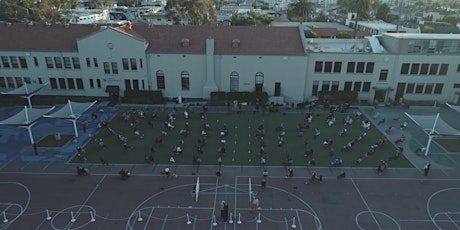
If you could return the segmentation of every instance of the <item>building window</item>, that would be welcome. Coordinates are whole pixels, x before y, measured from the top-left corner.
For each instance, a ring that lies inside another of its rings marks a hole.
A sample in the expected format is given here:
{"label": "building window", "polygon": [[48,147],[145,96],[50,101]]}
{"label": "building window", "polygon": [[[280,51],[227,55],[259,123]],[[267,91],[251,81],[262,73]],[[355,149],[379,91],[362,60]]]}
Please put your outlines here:
{"label": "building window", "polygon": [[77,78],[76,81],[77,85],[77,89],[82,90],[84,89],[83,80],[82,78]]}
{"label": "building window", "polygon": [[364,69],[365,63],[363,62],[358,62],[357,67],[357,68],[356,72],[359,73],[364,73]]}
{"label": "building window", "polygon": [[336,73],[340,73],[341,71],[342,66],[342,62],[335,62],[334,65],[334,72]]}
{"label": "building window", "polygon": [[106,74],[110,74],[111,70],[110,72],[110,66],[108,62],[105,62],[103,63],[104,67],[104,73]]}
{"label": "building window", "polygon": [[317,96],[318,94],[319,85],[319,81],[313,81],[312,90],[312,96]]}
{"label": "building window", "polygon": [[125,81],[125,89],[128,90],[132,90],[131,85],[131,81],[127,79]]}
{"label": "building window", "polygon": [[426,84],[425,87],[424,94],[432,94],[433,89],[434,85],[435,84]]}
{"label": "building window", "polygon": [[133,90],[139,90],[139,84],[138,80],[133,80]]}
{"label": "building window", "polygon": [[371,82],[364,82],[363,84],[362,91],[365,92],[369,92],[371,87]]}
{"label": "building window", "polygon": [[338,91],[339,89],[339,81],[332,81],[331,91]]}
{"label": "building window", "polygon": [[446,64],[442,64],[439,72],[439,75],[447,75],[448,70],[448,66],[450,65]]}
{"label": "building window", "polygon": [[124,70],[129,70],[129,67],[128,58],[122,58],[123,71]]}
{"label": "building window", "polygon": [[101,88],[102,87],[101,84],[101,80],[100,79],[96,79],[96,82],[97,88]]}
{"label": "building window", "polygon": [[416,86],[415,90],[415,94],[422,94],[423,92],[424,84],[420,83],[419,82]]}
{"label": "building window", "polygon": [[460,88],[460,83],[455,83],[453,86],[453,88]]}
{"label": "building window", "polygon": [[64,62],[65,69],[71,69],[72,67],[71,62],[69,57],[65,57],[63,58]]}
{"label": "building window", "polygon": [[361,85],[362,83],[358,81],[359,82],[354,82],[354,86],[353,91],[361,92],[359,91],[361,91]]}
{"label": "building window", "polygon": [[39,84],[43,84],[43,81],[41,77],[38,78]]}
{"label": "building window", "polygon": [[97,58],[93,58],[94,67],[97,68],[98,68],[98,62]]}
{"label": "building window", "polygon": [[347,67],[347,73],[354,73],[355,71],[355,62],[348,62]]}
{"label": "building window", "polygon": [[89,69],[91,67],[91,63],[90,58],[86,57],[88,58],[84,58],[86,59],[86,64]]}
{"label": "building window", "polygon": [[89,79],[90,88],[94,88],[94,83],[93,79]]}
{"label": "building window", "polygon": [[31,78],[29,77],[25,77],[24,80],[25,83],[27,84],[31,84]]}
{"label": "building window", "polygon": [[352,87],[352,82],[350,81],[346,81],[344,84],[344,91],[351,91]]}
{"label": "building window", "polygon": [[379,81],[387,81],[388,74],[388,70],[386,69],[382,69],[380,72]]}
{"label": "building window", "polygon": [[34,56],[33,58],[35,66],[38,67],[39,66],[38,59],[38,58]]}
{"label": "building window", "polygon": [[181,86],[182,90],[190,90],[189,77],[189,73],[186,71],[182,71],[181,74]]}
{"label": "building window", "polygon": [[164,72],[160,70],[159,69],[156,73],[157,89],[165,89],[165,81]]}
{"label": "building window", "polygon": [[131,58],[130,60],[131,64],[131,70],[137,70],[137,63],[135,58]]}
{"label": "building window", "polygon": [[112,70],[112,74],[118,74],[118,71],[117,62],[112,62],[111,64]]}
{"label": "building window", "polygon": [[54,68],[53,59],[50,57],[45,57],[45,61],[47,66],[47,68],[51,69]]}
{"label": "building window", "polygon": [[10,65],[9,60],[7,56],[1,56],[2,63],[4,68],[10,68]]}
{"label": "building window", "polygon": [[19,68],[19,66],[18,61],[16,56],[10,56],[10,59],[12,68],[16,68],[15,69]]}
{"label": "building window", "polygon": [[409,63],[403,63],[401,67],[401,69],[400,74],[405,75],[407,75],[409,73],[409,69],[410,65]]}
{"label": "building window", "polygon": [[332,66],[333,62],[331,62],[327,61],[326,63],[325,61],[324,72],[328,72],[328,73],[332,72]]}
{"label": "building window", "polygon": [[21,69],[22,68],[28,68],[27,62],[25,57],[23,56],[19,56],[19,61]]}
{"label": "building window", "polygon": [[429,64],[423,64],[421,65],[420,74],[422,75],[426,75],[428,74]]}
{"label": "building window", "polygon": [[443,85],[445,84],[442,83],[438,83],[435,85],[434,94],[441,94],[443,89]]}
{"label": "building window", "polygon": [[439,64],[432,64],[430,68],[430,72],[429,70],[430,75],[437,75]]}
{"label": "building window", "polygon": [[415,87],[415,83],[409,83],[407,84],[406,93],[409,94],[413,94],[414,92]]}
{"label": "building window", "polygon": [[15,86],[14,79],[11,77],[7,77],[7,81],[9,89],[10,88],[15,88]]}
{"label": "building window", "polygon": [[56,78],[50,78],[50,84],[52,89],[57,89],[58,87],[57,88],[57,83]]}
{"label": "building window", "polygon": [[281,96],[281,84],[280,82],[277,82],[275,83],[274,96]]}
{"label": "building window", "polygon": [[6,82],[4,77],[0,77],[0,88],[6,88]]}
{"label": "building window", "polygon": [[236,71],[230,73],[230,90],[231,92],[235,92],[239,91],[239,76],[238,72],[234,72]]}
{"label": "building window", "polygon": [[62,63],[62,59],[59,57],[54,57],[55,67],[58,69],[62,69],[63,67]]}
{"label": "building window", "polygon": [[315,72],[322,72],[323,62],[319,61],[316,61],[315,64]]}
{"label": "building window", "polygon": [[68,78],[67,80],[67,84],[69,89],[75,89],[75,83],[73,78]]}
{"label": "building window", "polygon": [[413,75],[418,75],[420,67],[420,64],[412,64],[410,74]]}
{"label": "building window", "polygon": [[16,85],[17,87],[21,87],[23,84],[22,78],[20,77],[15,77]]}
{"label": "building window", "polygon": [[458,64],[457,69],[457,73],[459,73],[460,71],[460,64]]}
{"label": "building window", "polygon": [[72,60],[74,69],[80,69],[80,65],[79,58],[77,57],[72,57]]}
{"label": "building window", "polygon": [[139,62],[140,68],[143,69],[143,59],[141,58],[140,57]]}
{"label": "building window", "polygon": [[366,73],[373,73],[374,67],[374,62],[368,62],[366,65]]}
{"label": "building window", "polygon": [[262,92],[263,88],[264,78],[264,74],[260,72],[258,72],[257,74],[256,72],[255,79],[255,88],[256,92]]}
{"label": "building window", "polygon": [[322,86],[321,90],[324,91],[329,91],[330,89],[330,81],[324,81],[322,82]]}
{"label": "building window", "polygon": [[59,86],[60,89],[67,89],[65,79],[63,78],[58,78]]}

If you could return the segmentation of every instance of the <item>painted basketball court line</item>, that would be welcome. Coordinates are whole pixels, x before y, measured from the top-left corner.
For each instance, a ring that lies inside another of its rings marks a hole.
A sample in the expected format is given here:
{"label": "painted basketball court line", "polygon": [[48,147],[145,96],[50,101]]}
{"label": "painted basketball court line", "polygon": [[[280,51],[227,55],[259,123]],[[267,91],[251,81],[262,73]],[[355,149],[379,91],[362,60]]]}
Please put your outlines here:
{"label": "painted basketball court line", "polygon": [[[405,222],[420,222],[433,221],[436,225],[436,216],[439,214],[435,214],[434,218],[430,216],[431,220],[417,219],[413,219],[411,220],[407,219],[399,220]],[[235,204],[234,213],[237,213],[237,211],[248,211],[250,208],[245,208],[237,207],[237,199],[244,199],[242,200],[249,199],[246,197],[240,198],[235,193]],[[82,204],[78,210],[73,213],[79,215],[81,210],[86,204],[91,197],[91,195],[95,192],[97,188],[94,188],[90,195],[86,199]],[[211,211],[211,213],[215,213],[218,192],[216,190],[213,206],[213,208],[203,208]],[[372,210],[369,207],[367,211],[374,215],[388,215],[384,213]],[[272,208],[268,207],[264,207],[261,211],[262,213],[266,211],[272,211],[276,209]],[[44,174],[67,175],[70,173],[42,173]],[[299,210],[295,210],[298,221],[299,219],[300,221]],[[98,175],[104,176],[99,183],[103,183],[103,178],[110,174],[100,174]],[[378,180],[395,180],[395,178],[382,178]],[[286,217],[284,221],[288,227],[289,225],[289,221]],[[415,180],[412,178],[402,178],[399,180]],[[215,184],[209,184],[209,186],[215,186],[219,184],[217,180]],[[457,179],[442,179],[445,181],[451,181]],[[164,226],[167,226],[167,216],[164,222]],[[167,206],[161,207],[163,206],[158,206],[155,208],[168,208]],[[141,174],[142,177],[149,176],[153,175]],[[364,180],[371,179],[376,179],[374,178],[360,178]],[[456,220],[451,221],[455,227]],[[362,197],[363,201],[367,203],[366,198]],[[189,209],[189,207],[178,207],[184,209]],[[351,180],[361,180],[358,178],[354,178]],[[301,228],[301,221],[297,226]],[[439,181],[436,179],[428,179],[434,181]],[[250,222],[255,220],[253,219],[251,220],[244,220]],[[239,177],[235,177],[235,181],[237,181]],[[446,220],[440,220],[440,222],[446,222]],[[69,224],[68,226],[69,228],[74,224]],[[450,211],[445,212],[448,213],[455,213]],[[97,218],[103,218],[105,217],[97,216]],[[356,222],[357,226],[359,227],[359,222]],[[193,184],[183,185],[186,186],[190,186]],[[242,183],[239,185],[248,185],[243,183]],[[357,190],[360,194],[360,191],[357,187]],[[449,188],[452,189],[460,189],[458,188]],[[244,176],[240,178],[248,178]],[[271,186],[267,188],[275,188]],[[293,193],[286,192],[291,195]],[[441,193],[441,190],[437,191]],[[68,212],[67,215],[71,215]],[[442,227],[437,229],[443,229]],[[109,175],[114,175],[113,173]],[[169,189],[174,189],[173,187]],[[359,219],[357,215],[357,220]],[[456,227],[458,230],[458,225]],[[318,227],[317,229],[322,229]],[[155,176],[159,177],[160,175]],[[238,227],[234,227],[235,229]],[[213,176],[208,176],[211,177]],[[234,183],[237,184],[239,183]],[[187,187],[190,188],[192,187]],[[293,210],[288,210],[291,211]],[[197,218],[199,217],[194,217]]]}

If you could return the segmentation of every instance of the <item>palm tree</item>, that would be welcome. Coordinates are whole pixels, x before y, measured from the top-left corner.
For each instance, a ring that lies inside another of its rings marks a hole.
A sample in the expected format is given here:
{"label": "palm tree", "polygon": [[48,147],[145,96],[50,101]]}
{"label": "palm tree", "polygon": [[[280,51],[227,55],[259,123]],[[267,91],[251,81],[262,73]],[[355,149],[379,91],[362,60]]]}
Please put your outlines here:
{"label": "palm tree", "polygon": [[291,4],[290,3],[289,10],[290,12],[298,18],[302,18],[302,21],[304,21],[308,18],[309,18],[314,8],[314,4],[308,0],[297,0],[299,1]]}

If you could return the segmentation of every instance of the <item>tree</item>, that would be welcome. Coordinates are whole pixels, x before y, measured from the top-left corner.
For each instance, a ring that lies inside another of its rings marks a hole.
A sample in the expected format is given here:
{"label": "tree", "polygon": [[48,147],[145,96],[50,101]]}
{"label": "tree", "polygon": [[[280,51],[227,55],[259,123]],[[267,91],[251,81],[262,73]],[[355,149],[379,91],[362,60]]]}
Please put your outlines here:
{"label": "tree", "polygon": [[267,15],[266,14],[262,15],[257,11],[252,11],[252,10],[247,13],[248,14],[242,16],[235,13],[232,16],[231,21],[231,25],[255,25],[259,24],[268,25],[275,20],[273,18]]}
{"label": "tree", "polygon": [[215,4],[213,0],[169,0],[165,8],[168,12],[168,17],[173,20],[177,24],[181,24],[182,22],[186,22],[193,25],[213,24],[217,23],[217,19],[216,10]]}
{"label": "tree", "polygon": [[386,22],[388,22],[387,15],[389,14],[390,10],[389,6],[387,4],[384,4],[380,5],[380,7],[378,7],[376,15],[376,18],[382,20]]}
{"label": "tree", "polygon": [[317,38],[319,37],[317,33],[310,30],[305,30],[304,32],[305,38]]}
{"label": "tree", "polygon": [[315,19],[316,22],[326,22],[328,21],[327,17],[323,11],[320,11]]}
{"label": "tree", "polygon": [[454,15],[449,15],[445,16],[442,20],[444,22],[446,22],[454,26],[456,26],[458,22],[458,17]]}
{"label": "tree", "polygon": [[60,22],[64,22],[64,19],[60,16],[63,14],[67,14],[69,10],[73,8],[78,5],[78,0],[43,0],[39,1],[35,0],[2,0],[0,3],[0,21],[15,22],[47,22],[51,23]]}
{"label": "tree", "polygon": [[353,37],[348,33],[344,32],[339,32],[336,36],[337,39],[349,39]]}
{"label": "tree", "polygon": [[300,21],[306,21],[310,18],[314,8],[314,4],[308,0],[298,0],[297,2],[289,4],[288,9],[288,18],[292,20],[293,19]]}

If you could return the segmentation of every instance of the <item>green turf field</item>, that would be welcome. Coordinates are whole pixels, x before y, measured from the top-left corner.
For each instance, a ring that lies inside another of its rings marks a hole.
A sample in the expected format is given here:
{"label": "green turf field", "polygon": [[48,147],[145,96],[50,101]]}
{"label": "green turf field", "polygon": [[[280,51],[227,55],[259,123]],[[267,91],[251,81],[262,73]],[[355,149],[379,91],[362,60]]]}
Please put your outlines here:
{"label": "green turf field", "polygon": [[[265,132],[265,157],[268,165],[279,166],[286,162],[286,151],[294,161],[294,166],[307,165],[308,161],[314,158],[317,166],[330,166],[331,161],[338,158],[343,161],[342,166],[376,166],[381,159],[387,160],[395,154],[395,147],[388,139],[384,146],[376,150],[376,153],[371,156],[364,155],[377,140],[386,137],[374,128],[366,131],[367,135],[363,140],[355,144],[352,150],[347,152],[341,152],[343,146],[348,142],[356,138],[361,133],[365,131],[361,126],[361,121],[355,120],[353,124],[346,127],[348,131],[344,136],[338,136],[338,131],[345,128],[343,123],[345,114],[335,114],[337,122],[329,128],[325,121],[327,113],[313,114],[313,121],[305,132],[303,136],[299,136],[296,128],[297,124],[306,122],[305,114],[257,113],[207,114],[207,121],[201,120],[198,113],[192,113],[190,119],[185,119],[183,114],[179,112],[174,123],[175,128],[168,131],[167,137],[162,136],[161,131],[167,118],[167,113],[159,113],[160,119],[152,121],[154,127],[149,127],[147,118],[141,119],[134,125],[144,137],[136,136],[130,122],[123,121],[121,112],[107,125],[114,131],[128,138],[128,145],[134,147],[130,149],[125,149],[117,137],[104,128],[97,134],[96,139],[102,139],[106,147],[102,150],[98,146],[98,141],[94,140],[85,145],[87,162],[99,163],[101,158],[111,163],[144,163],[144,156],[151,156],[151,148],[155,148],[154,159],[157,164],[167,164],[179,139],[179,130],[185,127],[185,122],[189,123],[190,131],[182,147],[184,153],[174,156],[177,164],[192,164],[193,157],[200,157],[203,164],[212,165],[217,163],[218,156],[217,149],[222,146],[220,142],[221,138],[219,133],[226,124],[228,132],[223,159],[223,165],[259,165],[260,161],[259,152],[260,148],[256,133],[259,125],[263,125]],[[204,152],[200,155],[196,151],[204,122],[209,122],[210,128],[206,144],[203,148]],[[390,167],[413,167],[408,160],[402,155],[396,160],[390,162]],[[283,146],[278,146],[279,126],[284,126],[286,133]],[[324,148],[323,143],[324,139],[332,139],[333,143],[331,147]],[[314,153],[312,157],[306,157],[304,154],[307,148],[313,149]],[[315,128],[321,129],[320,138],[314,139]],[[163,140],[163,144],[155,144],[155,137]],[[362,155],[363,163],[356,165],[356,161]],[[306,138],[308,143],[307,147],[303,144]],[[336,152],[331,156],[331,148]],[[145,116],[151,116],[152,111]]]}

